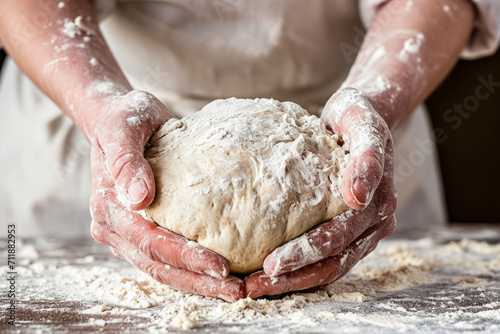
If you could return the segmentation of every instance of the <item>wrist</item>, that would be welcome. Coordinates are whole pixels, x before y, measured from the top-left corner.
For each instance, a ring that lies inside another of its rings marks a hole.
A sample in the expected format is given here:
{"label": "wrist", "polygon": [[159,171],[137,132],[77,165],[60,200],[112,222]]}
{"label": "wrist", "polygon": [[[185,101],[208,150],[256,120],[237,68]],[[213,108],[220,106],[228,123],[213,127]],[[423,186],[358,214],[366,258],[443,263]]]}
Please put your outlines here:
{"label": "wrist", "polygon": [[117,111],[116,107],[127,93],[126,92],[120,93],[117,92],[113,94],[97,96],[93,96],[92,98],[82,99],[74,102],[76,104],[70,104],[65,107],[69,110],[69,113],[73,118],[76,124],[85,135],[89,141],[92,141],[101,125],[113,118],[118,117],[120,113]]}
{"label": "wrist", "polygon": [[[87,70],[82,73],[74,73],[68,70],[68,64],[62,66],[58,66],[46,72],[43,82],[42,89],[62,110],[65,113],[72,118],[75,123],[90,141],[93,138],[96,125],[109,115],[110,111],[114,109],[113,106],[126,96],[132,90],[131,86],[119,70],[110,70],[106,73],[100,68]],[[86,64],[84,55],[74,53],[69,59],[77,64]]]}
{"label": "wrist", "polygon": [[116,119],[122,112],[128,110],[123,110],[118,107],[126,97],[133,90],[129,83],[125,80],[93,80],[84,91],[84,95],[79,94],[73,96],[70,103],[66,103],[66,107],[77,125],[90,141],[94,138],[99,127],[111,119]]}
{"label": "wrist", "polygon": [[104,96],[96,101],[94,111],[88,114],[90,116],[85,123],[90,139],[103,132],[109,132],[110,128],[129,128],[135,131],[153,133],[170,118],[173,116],[167,109],[163,103],[158,100],[155,96],[148,92],[131,89],[127,92]]}

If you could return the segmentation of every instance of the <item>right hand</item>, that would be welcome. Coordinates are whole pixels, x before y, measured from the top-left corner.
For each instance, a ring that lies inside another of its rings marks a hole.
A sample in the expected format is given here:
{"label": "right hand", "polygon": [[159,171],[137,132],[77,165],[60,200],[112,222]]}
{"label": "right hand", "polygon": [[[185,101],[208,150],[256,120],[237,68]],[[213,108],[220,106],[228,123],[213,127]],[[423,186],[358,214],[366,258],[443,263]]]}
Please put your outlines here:
{"label": "right hand", "polygon": [[255,298],[265,295],[273,295],[308,289],[328,284],[342,277],[359,261],[374,250],[380,240],[390,235],[394,230],[396,222],[394,215],[397,203],[397,197],[394,182],[394,155],[392,139],[389,129],[384,120],[362,93],[352,88],[347,88],[339,91],[333,95],[323,110],[322,118],[328,128],[342,137],[345,141],[349,142],[351,157],[342,177],[342,193],[344,201],[352,208],[279,247],[266,257],[263,271],[256,272],[245,279],[245,286],[248,297]]}
{"label": "right hand", "polygon": [[126,260],[158,281],[189,292],[222,299],[233,302],[244,297],[244,284],[238,277],[230,276],[228,263],[222,256],[161,227],[154,223],[146,220],[134,210],[144,209],[153,201],[155,194],[155,180],[150,166],[144,157],[144,148],[152,134],[172,116],[161,102],[149,93],[138,91],[132,91],[120,98],[106,111],[104,119],[97,120],[91,150],[91,163],[93,187],[90,205],[92,218],[91,231],[92,237],[98,242],[109,246],[114,254]]}

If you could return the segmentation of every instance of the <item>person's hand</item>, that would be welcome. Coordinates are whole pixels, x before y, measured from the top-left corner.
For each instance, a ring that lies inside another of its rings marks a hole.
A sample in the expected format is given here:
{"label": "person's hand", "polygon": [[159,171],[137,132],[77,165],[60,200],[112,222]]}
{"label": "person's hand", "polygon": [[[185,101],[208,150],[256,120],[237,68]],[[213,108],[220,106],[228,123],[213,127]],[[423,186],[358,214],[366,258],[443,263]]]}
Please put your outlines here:
{"label": "person's hand", "polygon": [[92,215],[91,234],[96,241],[109,246],[114,254],[127,260],[140,270],[148,274],[158,281],[192,293],[221,298],[232,302],[244,297],[244,288],[242,280],[229,275],[228,263],[222,256],[144,219],[141,215],[133,211],[144,209],[153,201],[155,194],[155,182],[153,173],[144,155],[144,148],[152,134],[172,116],[161,102],[149,93],[138,91],[132,91],[115,102],[106,112],[106,118],[99,121],[95,128],[91,151],[91,163],[93,186],[90,206]]}
{"label": "person's hand", "polygon": [[292,291],[303,290],[328,284],[342,277],[360,260],[373,250],[381,239],[390,235],[394,231],[396,222],[394,215],[397,203],[394,182],[393,153],[392,137],[386,124],[362,93],[352,88],[347,88],[339,91],[331,97],[322,113],[321,118],[329,129],[339,134],[349,147],[351,157],[343,176],[342,185],[343,199],[351,209],[318,226],[298,237],[279,247],[266,257],[263,271],[256,272],[245,279],[246,296],[253,298],[265,295],[274,295]]}

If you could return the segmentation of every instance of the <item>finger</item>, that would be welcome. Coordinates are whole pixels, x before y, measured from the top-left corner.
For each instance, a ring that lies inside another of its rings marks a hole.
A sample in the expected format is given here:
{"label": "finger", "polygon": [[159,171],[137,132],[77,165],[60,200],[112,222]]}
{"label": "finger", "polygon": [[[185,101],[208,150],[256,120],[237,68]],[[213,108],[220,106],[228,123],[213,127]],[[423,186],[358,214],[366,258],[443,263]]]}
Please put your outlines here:
{"label": "finger", "polygon": [[137,219],[133,224],[123,228],[116,229],[116,232],[122,235],[130,236],[129,241],[140,249],[142,253],[147,255],[149,258],[193,271],[207,274],[217,278],[223,278],[228,276],[229,272],[229,266],[227,260],[220,255],[204,247],[177,234],[146,221],[141,217],[137,217]]}
{"label": "finger", "polygon": [[104,230],[101,225],[97,223],[95,219],[92,219],[90,229],[91,235],[93,239],[97,242],[101,244],[106,245],[106,240],[104,232]]}
{"label": "finger", "polygon": [[149,165],[143,156],[143,152],[135,150],[131,147],[123,147],[122,143],[122,151],[118,152],[108,148],[110,158],[108,164],[111,172],[117,183],[125,193],[129,202],[130,209],[139,210],[146,208],[153,200],[155,195],[155,182],[153,173]]}
{"label": "finger", "polygon": [[[217,278],[225,278],[229,273],[229,266],[226,259],[218,254],[201,246],[197,243],[189,240],[177,234],[160,227],[156,224],[145,220],[141,215],[126,208],[117,198],[113,180],[107,171],[104,162],[104,154],[97,145],[93,145],[92,153],[93,192],[91,203],[93,221],[95,225],[105,225],[132,244],[142,253],[152,260],[166,263],[178,267],[187,269],[191,271],[208,274]],[[100,231],[99,235],[105,234]]]}
{"label": "finger", "polygon": [[[166,117],[151,117],[151,113],[155,113],[154,109],[164,105],[151,95],[140,91],[133,91],[124,98],[121,105],[114,107],[123,113],[116,121],[116,130],[99,132],[99,141],[107,159],[106,163],[111,174],[123,193],[129,207],[134,210],[140,210],[145,208],[153,201],[155,194],[155,179],[151,168],[144,156],[144,149],[151,135],[163,122]],[[164,112],[157,111],[156,114],[167,115],[168,111],[163,106]],[[132,115],[127,118],[127,114]]]}
{"label": "finger", "polygon": [[131,132],[127,140],[118,138],[113,142],[103,143],[102,146],[107,158],[107,165],[110,172],[120,189],[126,200],[129,207],[134,210],[140,210],[145,208],[153,201],[155,194],[155,181],[153,173],[150,166],[144,157],[144,147]]}
{"label": "finger", "polygon": [[292,272],[286,273],[276,277],[270,277],[262,271],[252,274],[245,279],[245,288],[247,297],[254,298],[266,295],[274,295],[294,291],[303,290],[331,283],[344,275],[361,259],[368,254],[381,239],[392,233],[395,227],[395,221],[394,217],[390,217],[382,226],[373,227],[368,230],[342,252],[334,256]]}
{"label": "finger", "polygon": [[344,172],[342,183],[342,192],[344,200],[351,208],[359,210],[368,206],[383,175],[384,169],[384,155],[386,143],[391,137],[390,132],[385,122],[360,91],[352,88],[346,88],[333,95],[328,102],[326,108],[329,112],[322,113],[322,118],[333,131],[342,135],[343,139],[349,144],[351,158]]}
{"label": "finger", "polygon": [[220,298],[230,302],[234,302],[245,297],[244,284],[242,280],[234,276],[230,276],[224,279],[217,279],[207,275],[194,272],[152,260],[140,252],[136,251],[136,247],[117,234],[110,231],[108,235],[108,242],[114,249],[128,261],[140,270],[146,273],[156,280],[160,282],[188,292],[206,296]]}
{"label": "finger", "polygon": [[124,255],[121,254],[118,250],[113,247],[110,246],[109,248],[113,255],[120,258],[125,259],[126,259]]}
{"label": "finger", "polygon": [[267,275],[274,277],[300,268],[337,254],[343,250],[370,227],[386,219],[396,211],[397,199],[393,178],[392,145],[385,152],[385,173],[373,199],[370,205],[362,211],[349,210],[318,226],[298,237],[277,248],[265,258],[263,268]]}

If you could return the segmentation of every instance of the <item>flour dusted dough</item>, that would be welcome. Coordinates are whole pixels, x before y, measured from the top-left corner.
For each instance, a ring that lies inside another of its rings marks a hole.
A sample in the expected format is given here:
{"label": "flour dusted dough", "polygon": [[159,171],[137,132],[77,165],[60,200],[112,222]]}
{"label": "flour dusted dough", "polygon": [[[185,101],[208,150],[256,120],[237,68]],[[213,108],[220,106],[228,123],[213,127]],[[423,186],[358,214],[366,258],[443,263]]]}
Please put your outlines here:
{"label": "flour dusted dough", "polygon": [[157,191],[155,200],[144,212],[145,217],[222,255],[228,260],[231,273],[247,273],[261,268],[265,257],[275,248],[296,237],[318,224],[331,218],[347,209],[340,192],[341,176],[349,156],[339,144],[338,136],[329,132],[317,116],[311,116],[297,104],[269,99],[229,99],[211,102],[193,116],[180,119],[171,119],[152,137],[146,155],[155,175]]}

